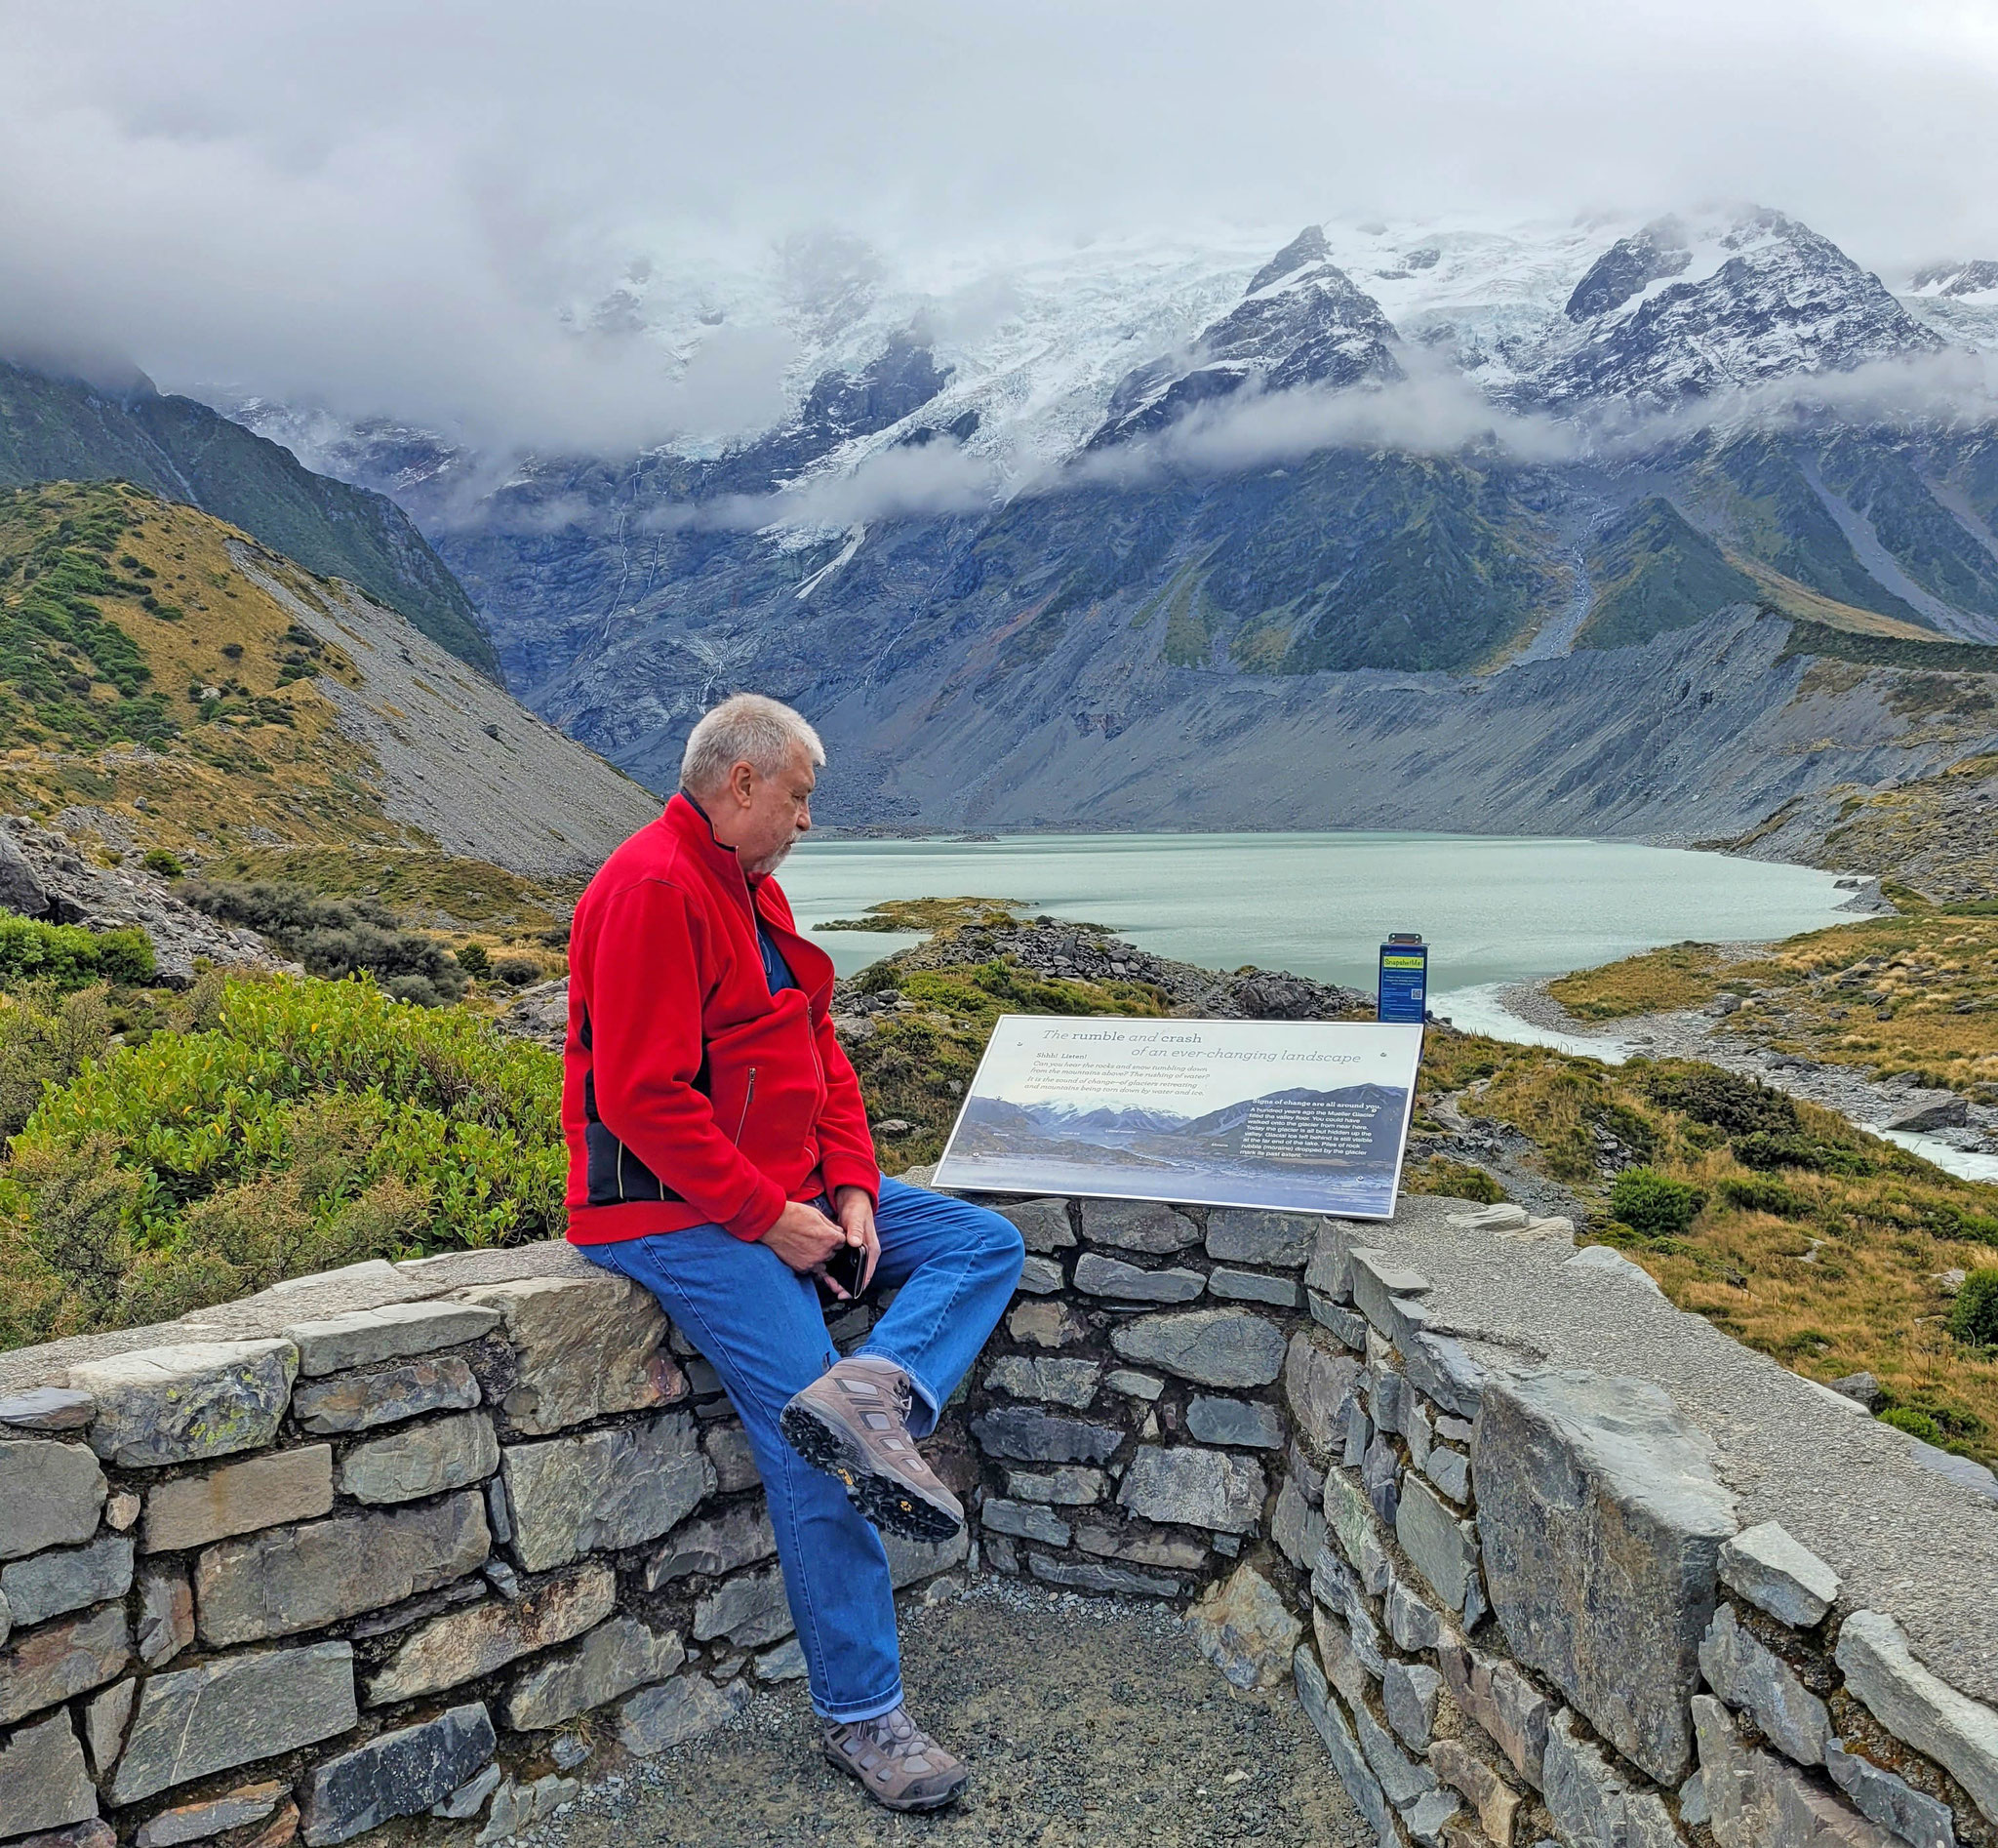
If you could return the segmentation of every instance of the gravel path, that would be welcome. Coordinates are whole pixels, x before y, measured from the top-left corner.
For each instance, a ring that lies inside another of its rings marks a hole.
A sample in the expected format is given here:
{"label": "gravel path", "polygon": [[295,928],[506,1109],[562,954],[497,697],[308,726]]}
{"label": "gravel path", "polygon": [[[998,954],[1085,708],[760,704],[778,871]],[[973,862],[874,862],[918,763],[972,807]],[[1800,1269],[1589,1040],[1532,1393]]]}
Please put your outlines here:
{"label": "gravel path", "polygon": [[874,1848],[911,1844],[1039,1844],[1043,1848],[1212,1848],[1251,1840],[1271,1848],[1360,1848],[1372,1840],[1288,1687],[1267,1693],[1237,1692],[1197,1652],[1185,1627],[1168,1608],[1055,1593],[1012,1580],[983,1578],[965,1592],[906,1609],[902,1628],[905,1672],[916,1717],[972,1765],[972,1788],[954,1808],[932,1817],[895,1817],[875,1806],[849,1779],[822,1763],[802,1683],[761,1695],[736,1722],[693,1746],[647,1760],[592,1763],[581,1770],[586,1788],[567,1812],[519,1837],[527,1848],[747,1848],[748,1844],[821,1842]]}

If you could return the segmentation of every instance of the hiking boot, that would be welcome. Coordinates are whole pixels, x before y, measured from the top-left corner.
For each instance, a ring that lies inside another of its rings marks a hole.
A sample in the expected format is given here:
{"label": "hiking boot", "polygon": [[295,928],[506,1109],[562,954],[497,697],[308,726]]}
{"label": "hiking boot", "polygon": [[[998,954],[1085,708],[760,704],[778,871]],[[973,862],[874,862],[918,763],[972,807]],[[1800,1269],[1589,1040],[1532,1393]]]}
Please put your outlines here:
{"label": "hiking boot", "polygon": [[914,1396],[906,1375],[890,1361],[858,1355],[838,1361],[815,1383],[791,1398],[780,1415],[780,1434],[806,1462],[838,1477],[860,1513],[880,1530],[913,1541],[936,1542],[953,1538],[965,1525],[962,1506],[922,1458],[905,1423]]}
{"label": "hiking boot", "polygon": [[963,1763],[917,1728],[904,1707],[899,1706],[890,1713],[864,1721],[826,1723],[822,1751],[829,1762],[853,1775],[877,1801],[893,1811],[921,1811],[939,1808],[956,1799],[968,1783],[968,1771]]}

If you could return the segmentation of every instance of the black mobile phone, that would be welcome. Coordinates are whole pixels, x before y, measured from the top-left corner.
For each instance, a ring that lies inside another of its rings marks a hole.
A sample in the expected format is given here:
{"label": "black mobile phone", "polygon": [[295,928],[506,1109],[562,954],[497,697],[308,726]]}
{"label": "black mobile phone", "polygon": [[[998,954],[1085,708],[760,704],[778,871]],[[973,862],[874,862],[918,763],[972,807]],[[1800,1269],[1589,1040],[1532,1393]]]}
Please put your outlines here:
{"label": "black mobile phone", "polygon": [[830,1304],[860,1297],[867,1254],[863,1246],[843,1244],[835,1250],[822,1266],[823,1279],[828,1279],[848,1293],[848,1299],[839,1298],[821,1282],[819,1295]]}

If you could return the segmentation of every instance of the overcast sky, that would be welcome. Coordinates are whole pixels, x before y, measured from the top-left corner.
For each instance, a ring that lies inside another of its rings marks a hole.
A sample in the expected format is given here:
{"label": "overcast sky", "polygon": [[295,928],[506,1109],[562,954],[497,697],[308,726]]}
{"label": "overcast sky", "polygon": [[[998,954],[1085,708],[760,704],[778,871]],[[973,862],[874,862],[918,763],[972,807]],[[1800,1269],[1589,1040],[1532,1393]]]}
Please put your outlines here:
{"label": "overcast sky", "polygon": [[691,390],[753,422],[782,348],[722,342],[707,377],[670,385],[629,342],[610,352],[562,329],[562,307],[602,293],[634,250],[725,247],[752,255],[804,228],[838,226],[895,252],[1238,221],[1294,224],[1346,211],[1479,215],[1668,208],[1714,196],[1753,198],[1802,217],[1891,279],[1920,261],[1998,252],[1998,0],[762,0],[449,4],[372,0],[0,0],[0,346],[58,336],[124,351],[170,386],[211,383],[466,425],[532,441],[619,440],[688,414]]}

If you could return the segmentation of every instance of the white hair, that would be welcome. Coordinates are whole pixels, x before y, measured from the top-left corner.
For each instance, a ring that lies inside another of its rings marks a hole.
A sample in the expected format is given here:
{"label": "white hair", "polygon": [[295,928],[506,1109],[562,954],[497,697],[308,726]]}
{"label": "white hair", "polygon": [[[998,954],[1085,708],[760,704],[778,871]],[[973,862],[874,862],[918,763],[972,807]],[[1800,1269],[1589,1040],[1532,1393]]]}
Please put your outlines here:
{"label": "white hair", "polygon": [[814,766],[824,765],[826,755],[817,732],[797,711],[774,699],[751,693],[738,693],[703,714],[690,734],[681,764],[680,786],[695,796],[714,790],[726,781],[735,763],[747,762],[765,777],[781,772],[794,749],[802,746]]}

